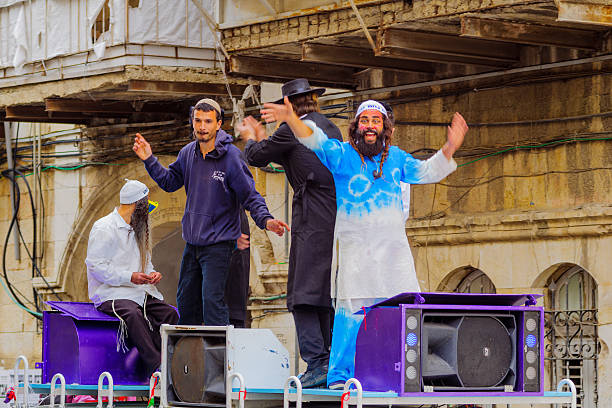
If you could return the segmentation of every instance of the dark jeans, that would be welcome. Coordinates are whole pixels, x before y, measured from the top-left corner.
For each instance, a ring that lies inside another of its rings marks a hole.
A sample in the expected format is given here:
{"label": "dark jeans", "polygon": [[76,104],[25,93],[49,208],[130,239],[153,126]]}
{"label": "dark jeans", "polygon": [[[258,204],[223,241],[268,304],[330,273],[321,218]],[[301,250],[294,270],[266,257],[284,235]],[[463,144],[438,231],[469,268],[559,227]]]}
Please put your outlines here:
{"label": "dark jeans", "polygon": [[305,305],[296,305],[293,309],[293,315],[296,328],[300,353],[301,358],[308,364],[308,370],[313,370],[323,365],[328,365],[331,343],[331,335],[333,308]]}
{"label": "dark jeans", "polygon": [[210,245],[201,246],[186,244],[182,259],[177,292],[177,304],[180,316],[178,324],[189,325],[208,325],[223,326],[229,324],[229,315],[227,306],[224,299],[231,255],[236,245],[236,241],[225,241]]}
{"label": "dark jeans", "polygon": [[[115,311],[126,323],[128,334],[128,339],[135,345],[138,350],[140,357],[145,364],[149,375],[159,368],[161,361],[161,345],[160,326],[163,324],[169,324],[173,325],[177,323],[178,317],[176,310],[171,306],[153,297],[147,295],[145,300],[146,304],[146,315],[153,328],[152,332],[143,315],[143,308],[135,302],[125,299],[116,299],[114,302]],[[112,305],[113,301],[105,301],[97,307],[98,310],[111,316],[115,316]]]}

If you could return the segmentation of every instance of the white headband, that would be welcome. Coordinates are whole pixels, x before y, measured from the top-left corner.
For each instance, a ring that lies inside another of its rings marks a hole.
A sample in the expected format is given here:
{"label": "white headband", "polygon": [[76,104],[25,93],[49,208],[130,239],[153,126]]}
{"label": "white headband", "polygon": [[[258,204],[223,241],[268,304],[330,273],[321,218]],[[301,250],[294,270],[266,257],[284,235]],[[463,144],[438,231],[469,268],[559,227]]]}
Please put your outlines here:
{"label": "white headband", "polygon": [[386,117],[388,117],[387,111],[386,110],[382,104],[374,100],[367,100],[359,105],[357,112],[355,116],[357,118],[363,111],[368,110],[376,110],[380,112]]}

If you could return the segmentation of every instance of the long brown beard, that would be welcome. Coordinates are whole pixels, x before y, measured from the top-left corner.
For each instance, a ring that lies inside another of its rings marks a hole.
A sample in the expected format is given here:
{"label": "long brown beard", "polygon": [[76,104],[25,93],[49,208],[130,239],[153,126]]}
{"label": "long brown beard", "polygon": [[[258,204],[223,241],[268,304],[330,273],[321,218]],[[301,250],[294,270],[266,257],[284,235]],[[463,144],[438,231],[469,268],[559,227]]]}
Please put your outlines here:
{"label": "long brown beard", "polygon": [[[383,175],[383,166],[388,156],[392,140],[393,129],[393,125],[388,117],[384,117],[383,120],[382,141],[383,145],[381,158],[378,170],[374,171],[374,178],[381,178]],[[354,149],[356,150],[360,157],[363,165],[365,165],[364,154],[360,151],[359,144],[366,145],[362,137],[362,143],[358,143],[357,137],[359,117],[357,117],[350,122],[348,130],[349,138],[349,142]],[[377,137],[377,143],[379,141]]]}
{"label": "long brown beard", "polygon": [[145,272],[150,255],[150,236],[148,210],[148,198],[146,197],[136,202],[135,209],[131,217],[130,224],[133,230],[139,251],[141,268],[140,272]]}
{"label": "long brown beard", "polygon": [[363,156],[371,158],[379,154],[382,150],[384,146],[382,132],[378,132],[375,130],[377,137],[375,143],[371,144],[366,143],[364,139],[365,133],[371,129],[356,129],[355,134],[355,142],[357,149]]}

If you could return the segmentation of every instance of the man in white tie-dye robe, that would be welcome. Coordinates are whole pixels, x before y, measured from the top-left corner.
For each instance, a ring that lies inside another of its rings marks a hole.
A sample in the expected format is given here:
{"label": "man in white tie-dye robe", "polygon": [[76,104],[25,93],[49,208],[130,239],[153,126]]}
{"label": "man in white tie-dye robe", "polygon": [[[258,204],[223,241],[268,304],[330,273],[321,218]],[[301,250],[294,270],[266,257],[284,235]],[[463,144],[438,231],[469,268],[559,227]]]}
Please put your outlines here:
{"label": "man in white tie-dye robe", "polygon": [[390,145],[392,130],[385,108],[377,101],[366,101],[360,105],[354,120],[349,127],[349,142],[330,139],[311,121],[300,121],[289,106],[266,104],[262,114],[266,121],[285,121],[303,144],[311,149],[334,176],[337,204],[335,232],[337,268],[332,268],[336,273],[332,278],[332,296],[336,302],[336,307],[327,385],[333,389],[341,388],[345,381],[353,376],[356,338],[364,314],[354,314],[361,309],[398,293],[420,291],[413,260],[405,232],[400,182],[411,184],[437,183],[457,168],[452,156],[462,143],[468,127],[460,114],[456,113],[448,130],[448,140],[444,147],[427,160],[418,160],[397,147]]}

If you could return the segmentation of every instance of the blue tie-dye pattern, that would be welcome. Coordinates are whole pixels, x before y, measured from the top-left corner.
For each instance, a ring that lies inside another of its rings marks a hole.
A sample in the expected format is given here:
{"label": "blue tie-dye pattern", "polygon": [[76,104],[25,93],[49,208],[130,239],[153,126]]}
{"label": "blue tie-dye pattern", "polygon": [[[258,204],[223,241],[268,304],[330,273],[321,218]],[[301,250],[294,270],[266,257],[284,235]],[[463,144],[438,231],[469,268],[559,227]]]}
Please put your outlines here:
{"label": "blue tie-dye pattern", "polygon": [[[333,173],[336,189],[338,216],[336,222],[336,232],[341,242],[341,234],[348,234],[346,241],[359,240],[359,236],[349,234],[371,235],[369,228],[374,227],[385,232],[384,244],[373,254],[388,260],[389,264],[381,263],[371,264],[369,269],[361,264],[351,264],[357,268],[339,266],[336,277],[336,306],[332,344],[327,381],[329,385],[336,382],[343,382],[354,375],[355,341],[364,316],[354,314],[356,300],[366,307],[376,303],[376,297],[381,295],[380,288],[372,288],[374,281],[361,279],[365,276],[379,276],[383,279],[376,282],[387,281],[383,276],[393,276],[393,288],[386,287],[385,292],[395,289],[399,292],[410,290],[420,290],[407,240],[403,244],[395,240],[405,240],[400,182],[411,184],[437,182],[456,168],[454,161],[447,162],[441,155],[438,161],[429,165],[394,146],[390,147],[388,156],[383,167],[383,178],[374,179],[373,172],[379,170],[380,154],[363,162],[358,154],[349,143],[328,139],[325,134],[312,123],[305,122],[313,131],[313,135],[300,141],[313,150],[320,160]],[[340,286],[348,282],[367,282],[371,284],[364,293],[363,286],[351,286],[350,290]],[[366,221],[366,216],[375,212],[377,223],[372,225],[372,220]],[[363,254],[348,251],[346,256],[359,259]],[[353,293],[353,289],[359,291],[360,295]]]}
{"label": "blue tie-dye pattern", "polygon": [[412,184],[419,183],[422,177],[421,173],[422,161],[415,159],[409,154],[394,146],[390,147],[388,156],[383,166],[383,177],[375,179],[372,172],[379,170],[381,153],[371,159],[365,157],[365,163],[362,163],[360,156],[349,143],[327,138],[319,133],[315,133],[311,136],[319,139],[307,144],[315,153],[321,161],[333,174],[336,188],[337,210],[350,216],[361,216],[380,209],[391,208],[401,211],[402,207],[400,181]]}

